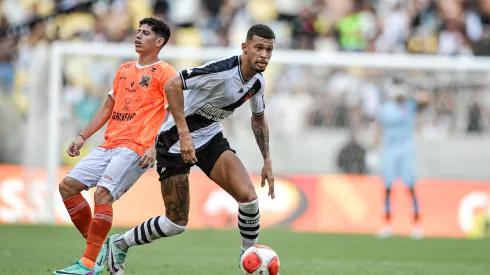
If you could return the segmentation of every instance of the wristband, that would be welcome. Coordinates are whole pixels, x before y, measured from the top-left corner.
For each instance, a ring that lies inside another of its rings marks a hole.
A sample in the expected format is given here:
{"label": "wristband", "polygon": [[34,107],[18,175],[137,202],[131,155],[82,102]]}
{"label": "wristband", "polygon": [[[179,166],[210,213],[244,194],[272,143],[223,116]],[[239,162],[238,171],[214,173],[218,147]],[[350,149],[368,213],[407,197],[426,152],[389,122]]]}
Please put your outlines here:
{"label": "wristband", "polygon": [[85,142],[86,140],[86,138],[81,134],[78,135],[82,137]]}

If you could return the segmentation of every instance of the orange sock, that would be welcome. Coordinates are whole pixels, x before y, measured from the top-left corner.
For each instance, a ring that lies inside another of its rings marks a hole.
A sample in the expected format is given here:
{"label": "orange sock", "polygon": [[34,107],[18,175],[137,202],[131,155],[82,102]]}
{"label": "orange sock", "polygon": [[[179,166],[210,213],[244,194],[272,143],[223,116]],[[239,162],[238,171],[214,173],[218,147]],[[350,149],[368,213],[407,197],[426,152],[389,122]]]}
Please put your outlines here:
{"label": "orange sock", "polygon": [[92,213],[89,204],[81,194],[78,194],[66,199],[63,201],[73,223],[85,239],[88,234],[90,225],[92,221]]}
{"label": "orange sock", "polygon": [[80,261],[88,268],[92,268],[95,264],[96,259],[105,240],[111,228],[112,224],[113,213],[113,209],[111,205],[103,204],[96,204],[94,210],[94,215],[92,221],[90,225],[85,253]]}

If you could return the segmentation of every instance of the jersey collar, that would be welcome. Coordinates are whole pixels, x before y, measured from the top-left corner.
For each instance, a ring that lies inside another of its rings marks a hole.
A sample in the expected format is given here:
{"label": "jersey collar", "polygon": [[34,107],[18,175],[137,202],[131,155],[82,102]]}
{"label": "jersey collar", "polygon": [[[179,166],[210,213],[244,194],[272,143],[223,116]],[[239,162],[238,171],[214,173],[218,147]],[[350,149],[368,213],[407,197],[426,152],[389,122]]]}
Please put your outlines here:
{"label": "jersey collar", "polygon": [[136,67],[139,69],[141,69],[151,66],[155,65],[163,61],[159,60],[151,64],[145,65],[143,66],[138,63],[136,63]]}
{"label": "jersey collar", "polygon": [[239,74],[242,84],[245,84],[249,81],[245,81],[242,74],[241,69],[241,55],[239,55],[237,56],[238,60],[238,70]]}

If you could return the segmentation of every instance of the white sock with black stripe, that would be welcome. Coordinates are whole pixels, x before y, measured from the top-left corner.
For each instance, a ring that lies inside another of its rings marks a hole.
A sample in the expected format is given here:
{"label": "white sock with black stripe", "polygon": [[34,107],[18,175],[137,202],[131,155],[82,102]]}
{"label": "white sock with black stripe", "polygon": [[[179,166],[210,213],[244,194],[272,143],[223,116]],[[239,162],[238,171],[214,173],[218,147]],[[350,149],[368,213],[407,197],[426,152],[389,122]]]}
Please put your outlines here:
{"label": "white sock with black stripe", "polygon": [[238,221],[238,225],[241,236],[241,247],[243,251],[254,245],[257,244],[259,231],[260,231],[260,215],[259,210],[258,199],[250,202],[244,203],[238,203],[239,207]]}
{"label": "white sock with black stripe", "polygon": [[178,225],[170,221],[165,215],[161,216],[154,217],[127,231],[127,232],[117,237],[115,241],[115,245],[125,251],[127,251],[129,247],[140,245],[149,244],[154,240],[166,237],[171,237],[180,234],[185,231],[186,227]]}

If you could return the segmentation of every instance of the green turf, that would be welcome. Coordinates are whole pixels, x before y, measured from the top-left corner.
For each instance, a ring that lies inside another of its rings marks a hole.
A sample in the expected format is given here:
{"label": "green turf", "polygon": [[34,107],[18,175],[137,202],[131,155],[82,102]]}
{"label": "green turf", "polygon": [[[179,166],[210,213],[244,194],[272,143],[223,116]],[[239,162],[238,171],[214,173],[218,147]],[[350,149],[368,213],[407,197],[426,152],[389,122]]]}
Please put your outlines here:
{"label": "green turf", "polygon": [[[479,275],[490,274],[490,240],[425,239],[417,242],[407,238],[394,238],[386,240],[379,240],[372,236],[307,234],[276,230],[262,230],[259,243],[270,245],[278,252],[281,262],[281,275],[310,275],[314,274],[351,275]],[[238,262],[239,235],[237,231],[217,231],[213,230],[191,231],[177,237],[156,241],[152,244],[131,249],[128,255],[128,262],[126,266],[126,274],[169,274],[173,275],[212,274],[227,275],[240,274],[237,266]],[[0,274],[30,275],[51,274],[54,269],[63,268],[82,255],[84,248],[84,241],[75,229],[70,227],[28,226],[12,226],[0,225]],[[125,229],[115,228],[113,232],[123,232]]]}

